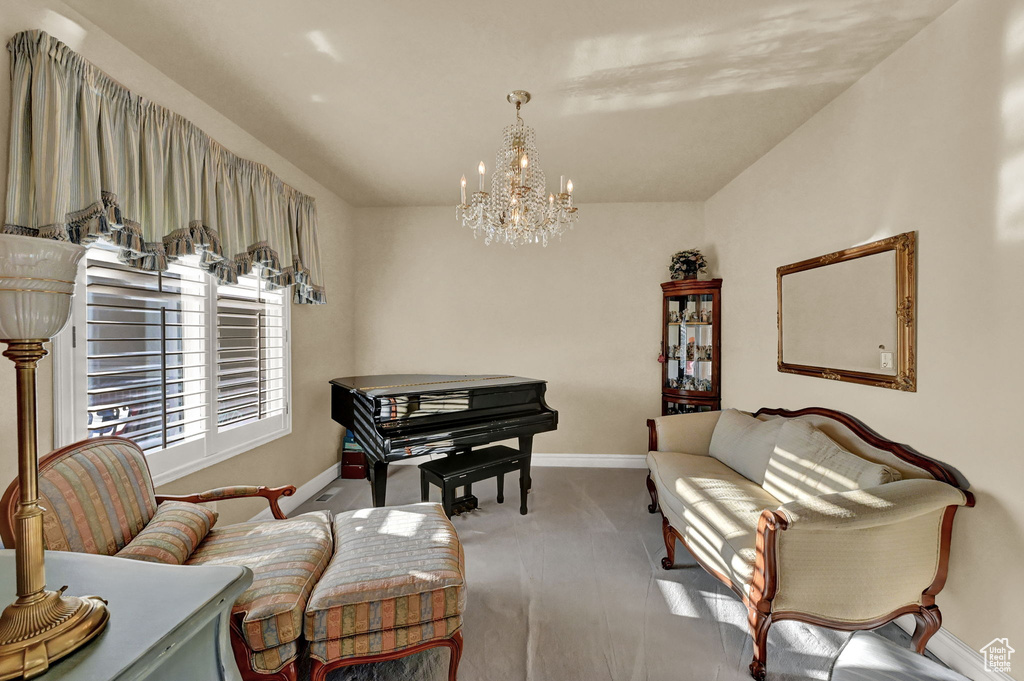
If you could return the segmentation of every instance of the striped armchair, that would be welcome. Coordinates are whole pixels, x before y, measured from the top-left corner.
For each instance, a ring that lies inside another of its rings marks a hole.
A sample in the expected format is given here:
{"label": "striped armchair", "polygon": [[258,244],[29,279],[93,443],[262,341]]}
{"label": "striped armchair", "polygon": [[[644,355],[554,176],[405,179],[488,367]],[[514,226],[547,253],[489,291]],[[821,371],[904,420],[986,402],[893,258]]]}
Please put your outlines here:
{"label": "striped armchair", "polygon": [[[157,496],[144,454],[132,441],[114,436],[84,440],[49,454],[39,462],[40,505],[44,507],[44,539],[47,549],[124,556],[130,553],[132,558],[192,565],[214,564],[247,566],[254,573],[253,585],[237,600],[232,613],[231,645],[245,681],[296,681],[305,606],[314,587],[332,557],[333,544],[329,514],[321,511],[286,519],[277,501],[296,492],[294,486],[271,488],[250,486],[228,487],[186,496]],[[187,520],[190,504],[248,497],[266,497],[276,519],[211,528],[216,515],[201,507]],[[13,481],[0,501],[0,534],[5,546],[14,547],[13,526],[20,486]]]}

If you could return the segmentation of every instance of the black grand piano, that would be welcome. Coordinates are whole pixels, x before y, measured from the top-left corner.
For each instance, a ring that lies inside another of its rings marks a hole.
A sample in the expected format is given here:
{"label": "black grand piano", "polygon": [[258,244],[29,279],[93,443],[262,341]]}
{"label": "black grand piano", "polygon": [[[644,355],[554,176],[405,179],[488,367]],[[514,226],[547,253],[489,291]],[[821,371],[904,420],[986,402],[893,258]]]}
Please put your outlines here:
{"label": "black grand piano", "polygon": [[388,463],[399,459],[431,453],[461,453],[491,442],[518,438],[520,451],[531,455],[533,435],[557,429],[557,412],[548,407],[544,399],[546,381],[512,376],[465,375],[398,374],[339,378],[332,380],[332,418],[350,430],[366,454],[374,506],[383,506],[385,501]]}

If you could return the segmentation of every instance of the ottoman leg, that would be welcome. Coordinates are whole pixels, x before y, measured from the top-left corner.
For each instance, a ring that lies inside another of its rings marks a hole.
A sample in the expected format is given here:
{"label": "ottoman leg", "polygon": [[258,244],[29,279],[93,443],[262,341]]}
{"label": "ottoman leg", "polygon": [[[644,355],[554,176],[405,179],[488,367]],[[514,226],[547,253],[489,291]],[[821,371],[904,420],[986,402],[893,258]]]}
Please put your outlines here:
{"label": "ottoman leg", "polygon": [[420,473],[421,498],[421,502],[425,502],[429,501],[429,483],[426,476],[425,472],[421,470]]}
{"label": "ottoman leg", "polygon": [[457,681],[457,675],[459,663],[461,658],[463,643],[461,629],[456,631],[450,639],[449,647],[451,652],[449,670],[448,681]]}
{"label": "ottoman leg", "polygon": [[314,658],[311,658],[310,663],[310,681],[326,681],[327,674],[331,670],[326,664]]}
{"label": "ottoman leg", "polygon": [[497,503],[501,504],[504,500],[504,473],[500,473],[497,477]]}

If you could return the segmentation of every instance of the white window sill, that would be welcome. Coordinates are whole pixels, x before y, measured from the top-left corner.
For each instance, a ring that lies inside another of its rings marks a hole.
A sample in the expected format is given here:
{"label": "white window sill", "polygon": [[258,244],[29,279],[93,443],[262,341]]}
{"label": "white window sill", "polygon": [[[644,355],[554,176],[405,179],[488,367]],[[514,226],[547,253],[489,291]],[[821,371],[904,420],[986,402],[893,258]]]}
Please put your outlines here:
{"label": "white window sill", "polygon": [[285,427],[235,445],[214,454],[191,460],[169,469],[152,475],[154,486],[158,487],[179,479],[232,458],[287,435],[291,434],[291,427],[290,423]]}

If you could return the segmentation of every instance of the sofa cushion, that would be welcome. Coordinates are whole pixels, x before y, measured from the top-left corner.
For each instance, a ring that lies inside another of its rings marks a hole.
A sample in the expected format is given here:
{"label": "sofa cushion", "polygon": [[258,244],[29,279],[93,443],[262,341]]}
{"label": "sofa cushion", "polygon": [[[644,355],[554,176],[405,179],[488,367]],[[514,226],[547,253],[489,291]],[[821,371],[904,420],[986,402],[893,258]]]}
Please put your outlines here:
{"label": "sofa cushion", "polygon": [[715,458],[671,452],[651,452],[647,459],[653,481],[658,489],[658,498],[662,511],[669,522],[683,537],[693,555],[706,566],[728,577],[738,586],[745,589],[749,583],[754,569],[757,523],[763,510],[777,508],[781,502],[758,485],[742,476]]}
{"label": "sofa cushion", "polygon": [[466,599],[463,549],[454,528],[438,503],[424,503],[393,507],[370,508],[339,514],[334,521],[335,556],[314,590],[306,609],[305,636],[311,642],[343,639],[357,635],[403,628],[445,620],[462,614]]}
{"label": "sofa cushion", "polygon": [[242,632],[248,646],[255,652],[280,646],[295,640],[301,635],[303,615],[308,598],[331,558],[332,544],[329,512],[322,511],[304,514],[285,520],[254,521],[214,528],[186,563],[190,565],[235,565],[249,567],[253,572],[253,583],[236,601],[231,613],[243,613]]}
{"label": "sofa cushion", "polygon": [[786,419],[778,435],[776,446],[771,456],[765,476],[764,487],[772,495],[785,502],[837,492],[842,492],[871,487],[901,479],[899,472],[887,466],[865,460],[843,449],[822,432],[809,424],[795,419]]}
{"label": "sofa cushion", "polygon": [[116,556],[140,561],[182,565],[192,554],[196,548],[206,537],[216,521],[218,514],[207,508],[193,503],[166,501],[158,505],[155,515],[150,521]]}
{"label": "sofa cushion", "polygon": [[757,484],[763,483],[766,469],[776,443],[777,435],[785,419],[778,418],[764,421],[734,409],[728,409],[723,411],[715,427],[711,440],[709,451],[710,455]]}

